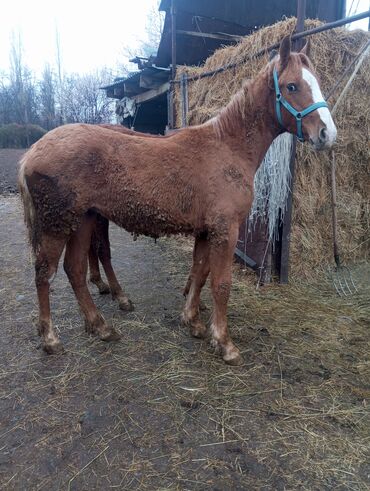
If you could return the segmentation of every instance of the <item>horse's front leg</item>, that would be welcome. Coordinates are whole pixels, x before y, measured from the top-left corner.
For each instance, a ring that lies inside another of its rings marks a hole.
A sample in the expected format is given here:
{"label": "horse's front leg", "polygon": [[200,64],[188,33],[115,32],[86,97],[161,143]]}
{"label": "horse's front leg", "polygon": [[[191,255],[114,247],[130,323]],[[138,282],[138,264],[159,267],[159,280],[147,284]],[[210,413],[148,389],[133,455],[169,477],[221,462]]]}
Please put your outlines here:
{"label": "horse's front leg", "polygon": [[238,235],[239,227],[237,221],[228,227],[228,232],[223,231],[221,232],[215,231],[211,238],[210,254],[211,287],[214,304],[211,326],[211,344],[215,347],[220,350],[224,361],[231,365],[239,365],[243,363],[243,360],[238,349],[233,343],[228,332],[227,321],[227,305],[230,293],[232,276],[232,269],[233,257]]}

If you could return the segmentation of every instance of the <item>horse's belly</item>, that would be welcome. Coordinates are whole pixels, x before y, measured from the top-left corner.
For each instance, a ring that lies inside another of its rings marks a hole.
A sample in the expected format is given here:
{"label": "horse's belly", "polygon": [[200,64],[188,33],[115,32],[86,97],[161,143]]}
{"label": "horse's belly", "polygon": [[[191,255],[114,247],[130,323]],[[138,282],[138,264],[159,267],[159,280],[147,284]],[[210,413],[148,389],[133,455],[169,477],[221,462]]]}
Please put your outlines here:
{"label": "horse's belly", "polygon": [[124,209],[116,209],[107,214],[103,212],[103,214],[112,221],[129,232],[154,237],[177,234],[191,234],[194,229],[194,225],[184,217],[180,216],[174,216],[165,211],[149,205],[136,204],[128,203]]}

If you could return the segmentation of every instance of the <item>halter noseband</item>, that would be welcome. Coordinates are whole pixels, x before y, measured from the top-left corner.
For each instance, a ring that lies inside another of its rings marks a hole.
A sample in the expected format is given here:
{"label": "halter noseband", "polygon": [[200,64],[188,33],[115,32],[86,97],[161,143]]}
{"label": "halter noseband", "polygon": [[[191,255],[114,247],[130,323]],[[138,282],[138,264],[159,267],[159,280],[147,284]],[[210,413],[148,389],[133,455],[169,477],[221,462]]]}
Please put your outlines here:
{"label": "halter noseband", "polygon": [[302,119],[313,111],[321,107],[325,107],[328,108],[328,104],[324,101],[317,102],[312,104],[303,110],[298,112],[293,106],[291,106],[281,93],[278,82],[278,76],[277,72],[276,67],[274,67],[273,74],[275,90],[276,98],[276,111],[278,120],[280,125],[284,127],[282,119],[281,110],[281,105],[283,105],[288,112],[294,117],[296,121],[297,131],[296,135],[299,141],[303,142],[304,140],[302,129]]}

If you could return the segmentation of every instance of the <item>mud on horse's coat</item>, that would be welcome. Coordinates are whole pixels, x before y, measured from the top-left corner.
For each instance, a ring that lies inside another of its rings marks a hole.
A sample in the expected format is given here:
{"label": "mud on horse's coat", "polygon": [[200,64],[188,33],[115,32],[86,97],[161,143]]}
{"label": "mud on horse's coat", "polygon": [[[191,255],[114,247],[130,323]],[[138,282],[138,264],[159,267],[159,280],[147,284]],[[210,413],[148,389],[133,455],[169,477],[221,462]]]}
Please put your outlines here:
{"label": "mud on horse's coat", "polygon": [[[195,235],[192,268],[186,290],[188,294],[182,316],[194,336],[205,337],[208,331],[199,318],[200,292],[209,274],[214,304],[210,331],[211,341],[228,364],[240,364],[243,360],[228,331],[226,313],[231,284],[231,268],[239,227],[247,215],[252,204],[254,175],[273,139],[283,131],[296,132],[296,119],[283,107],[279,123],[276,112],[273,70],[277,70],[279,89],[283,97],[298,112],[316,103],[317,91],[312,67],[305,53],[290,53],[290,38],[284,38],[280,48],[279,57],[273,60],[252,80],[246,83],[230,102],[215,118],[200,126],[185,128],[166,138],[156,138],[129,135],[103,127],[79,124],[60,127],[48,133],[31,148],[23,158],[19,180],[25,211],[25,217],[35,255],[36,284],[40,313],[39,330],[45,350],[50,353],[58,352],[62,346],[51,322],[49,296],[49,280],[56,270],[62,251],[66,247],[64,267],[84,316],[87,330],[105,340],[117,339],[118,335],[105,321],[94,304],[86,284],[87,258],[98,215],[121,226],[130,232],[154,236],[183,233]],[[319,149],[331,146],[335,137],[335,127],[326,108],[324,114],[316,109],[302,119],[302,137]],[[130,302],[122,290],[116,290],[123,303],[129,308]]]}

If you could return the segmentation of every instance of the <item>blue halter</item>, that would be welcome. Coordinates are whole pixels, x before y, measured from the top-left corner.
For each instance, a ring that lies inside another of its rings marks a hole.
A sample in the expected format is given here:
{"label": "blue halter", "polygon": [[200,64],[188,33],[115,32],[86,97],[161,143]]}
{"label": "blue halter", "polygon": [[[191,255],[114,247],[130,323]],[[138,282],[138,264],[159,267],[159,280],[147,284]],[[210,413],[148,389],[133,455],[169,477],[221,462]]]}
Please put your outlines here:
{"label": "blue halter", "polygon": [[288,112],[294,117],[296,121],[297,131],[297,136],[298,140],[302,142],[304,141],[302,130],[302,121],[303,117],[304,117],[320,107],[324,107],[328,108],[328,104],[324,101],[317,102],[312,104],[302,111],[298,111],[292,106],[288,102],[281,93],[278,82],[278,76],[277,72],[276,67],[274,67],[273,74],[276,97],[276,111],[278,120],[280,125],[284,128],[281,112],[281,105],[283,105]]}

